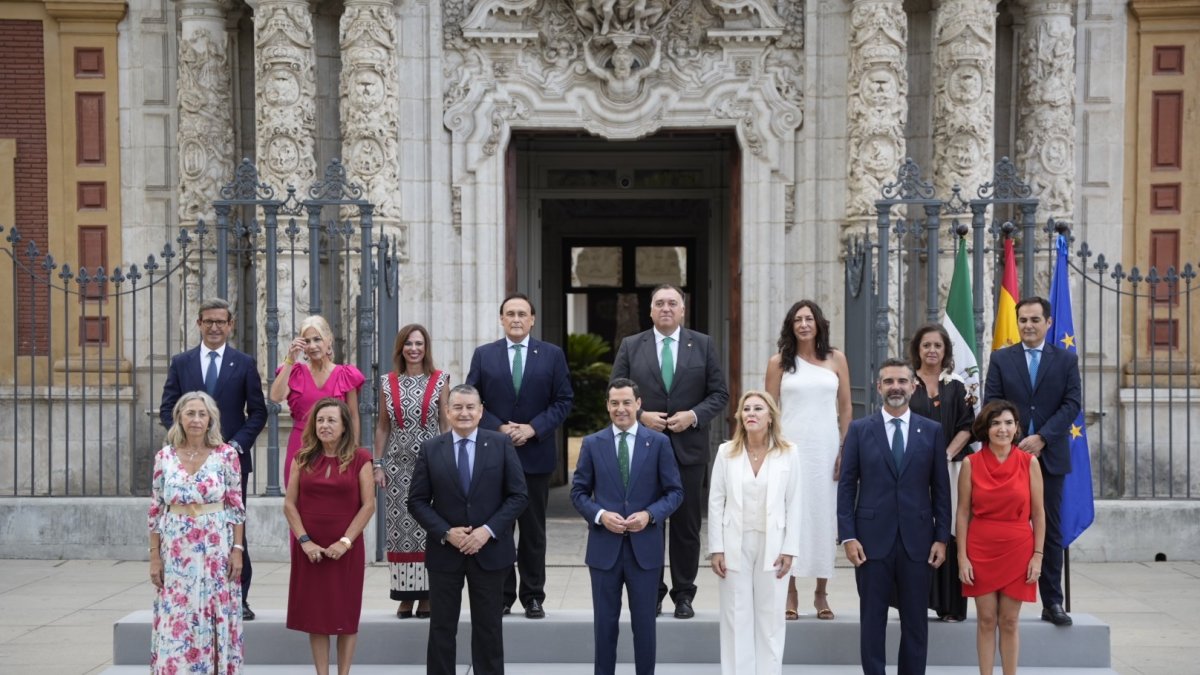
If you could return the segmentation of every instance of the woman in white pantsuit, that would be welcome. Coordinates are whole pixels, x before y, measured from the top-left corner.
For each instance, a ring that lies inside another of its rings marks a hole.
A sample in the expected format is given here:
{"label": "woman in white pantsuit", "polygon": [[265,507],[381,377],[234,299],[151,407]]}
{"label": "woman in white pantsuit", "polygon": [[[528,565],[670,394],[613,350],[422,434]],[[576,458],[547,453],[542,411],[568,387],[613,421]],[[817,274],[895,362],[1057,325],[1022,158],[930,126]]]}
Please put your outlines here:
{"label": "woman in white pantsuit", "polygon": [[768,393],[748,390],[739,403],[733,439],[719,446],[711,480],[708,519],[712,569],[720,578],[721,629],[720,634],[722,674],[727,675],[777,675],[781,672],[785,638],[784,607],[792,558],[798,553],[800,502],[798,453],[781,437],[778,406]]}

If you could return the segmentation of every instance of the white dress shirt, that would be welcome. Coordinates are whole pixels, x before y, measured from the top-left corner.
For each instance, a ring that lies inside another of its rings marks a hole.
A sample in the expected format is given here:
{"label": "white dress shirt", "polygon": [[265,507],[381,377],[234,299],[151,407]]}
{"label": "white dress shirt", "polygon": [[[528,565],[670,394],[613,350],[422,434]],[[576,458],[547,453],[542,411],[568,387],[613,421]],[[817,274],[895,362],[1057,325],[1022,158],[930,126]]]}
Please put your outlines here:
{"label": "white dress shirt", "polygon": [[222,366],[222,361],[227,344],[223,344],[216,350],[210,349],[202,343],[200,347],[200,358],[201,378],[203,382],[206,377],[210,359],[208,353],[216,353],[217,357],[215,360],[217,377],[219,377]]}

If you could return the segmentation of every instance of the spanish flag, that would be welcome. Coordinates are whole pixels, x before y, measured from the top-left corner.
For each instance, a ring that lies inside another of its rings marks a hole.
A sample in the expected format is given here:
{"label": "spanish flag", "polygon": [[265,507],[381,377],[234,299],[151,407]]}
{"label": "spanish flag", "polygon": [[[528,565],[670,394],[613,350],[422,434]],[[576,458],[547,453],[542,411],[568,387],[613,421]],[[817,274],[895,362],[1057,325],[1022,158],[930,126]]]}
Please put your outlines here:
{"label": "spanish flag", "polygon": [[1016,318],[1016,301],[1020,297],[1018,285],[1013,240],[1009,237],[1005,241],[1005,248],[1003,276],[995,318],[993,343],[991,347],[993,351],[1015,344],[1020,341]]}

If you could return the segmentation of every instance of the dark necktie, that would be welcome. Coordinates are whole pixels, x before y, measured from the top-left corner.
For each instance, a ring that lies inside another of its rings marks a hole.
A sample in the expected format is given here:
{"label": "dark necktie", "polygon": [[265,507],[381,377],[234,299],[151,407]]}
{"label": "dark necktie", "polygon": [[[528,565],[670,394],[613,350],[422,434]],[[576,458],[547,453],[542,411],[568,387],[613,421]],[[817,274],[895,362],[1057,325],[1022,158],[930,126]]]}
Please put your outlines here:
{"label": "dark necktie", "polygon": [[213,351],[208,352],[209,363],[207,367],[204,381],[206,392],[212,397],[215,393],[218,376],[217,366],[216,361],[219,353]]}
{"label": "dark necktie", "polygon": [[520,388],[523,375],[523,364],[522,353],[523,345],[517,344],[512,347],[515,351],[512,363],[512,378],[515,392],[519,393]]}
{"label": "dark necktie", "polygon": [[618,455],[618,465],[624,487],[627,489],[629,484],[630,466],[630,462],[629,449],[627,441],[628,433],[623,431],[619,434]]}
{"label": "dark necktie", "polygon": [[899,418],[894,418],[890,421],[894,425],[894,430],[891,443],[891,447],[896,467],[899,470],[904,454],[904,438],[902,430],[902,420]]}
{"label": "dark necktie", "polygon": [[469,493],[469,489],[471,480],[471,474],[470,463],[467,450],[468,439],[462,439],[458,441],[458,468],[460,476],[460,480],[464,494]]}

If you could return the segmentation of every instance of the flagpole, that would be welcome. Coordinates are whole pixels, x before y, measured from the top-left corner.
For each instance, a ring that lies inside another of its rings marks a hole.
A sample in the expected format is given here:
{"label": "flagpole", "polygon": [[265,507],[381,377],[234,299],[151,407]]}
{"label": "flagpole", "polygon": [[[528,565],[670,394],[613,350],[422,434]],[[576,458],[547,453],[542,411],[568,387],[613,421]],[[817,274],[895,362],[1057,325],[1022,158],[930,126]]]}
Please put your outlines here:
{"label": "flagpole", "polygon": [[1071,587],[1069,547],[1064,547],[1064,567],[1063,574],[1064,582],[1065,612],[1071,613]]}

